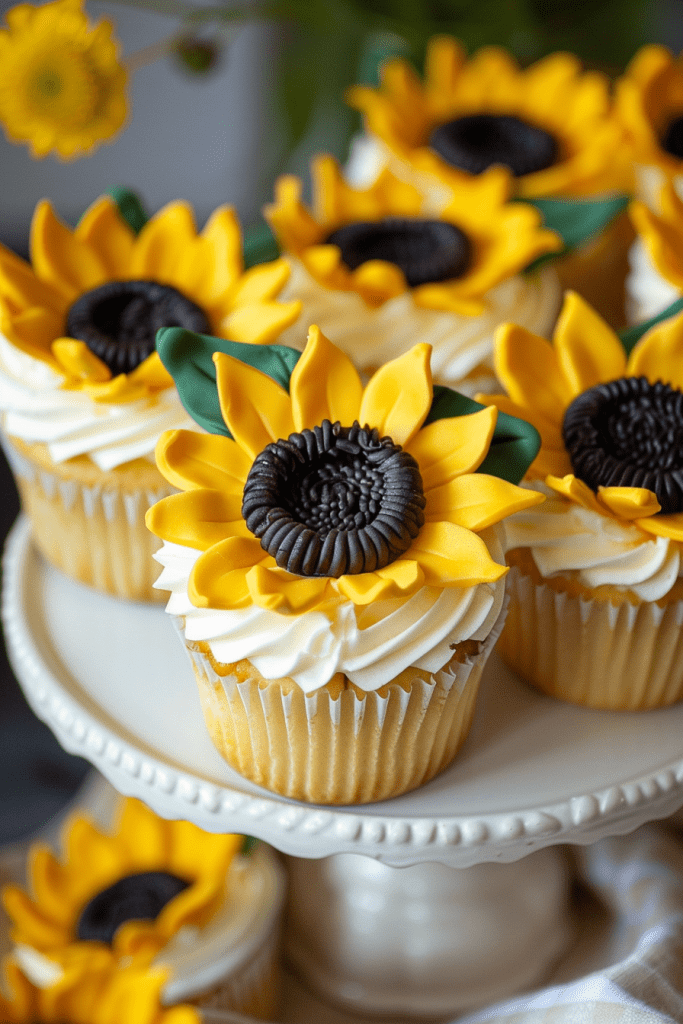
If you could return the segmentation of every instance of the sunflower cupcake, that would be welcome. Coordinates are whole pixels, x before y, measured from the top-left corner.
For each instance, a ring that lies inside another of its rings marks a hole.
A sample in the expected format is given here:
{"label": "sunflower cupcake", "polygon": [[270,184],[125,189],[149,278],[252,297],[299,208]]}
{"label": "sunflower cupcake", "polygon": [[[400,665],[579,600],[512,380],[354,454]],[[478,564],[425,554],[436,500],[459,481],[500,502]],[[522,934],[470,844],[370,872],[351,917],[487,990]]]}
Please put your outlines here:
{"label": "sunflower cupcake", "polygon": [[56,980],[33,984],[11,955],[3,963],[4,977],[0,992],[0,1018],[4,1024],[45,1024],[56,1021],[63,1024],[154,1024],[210,1024],[195,1007],[187,1004],[164,1008],[161,1003],[161,991],[167,976],[165,971],[128,968],[112,973],[104,957],[63,957],[63,975]]}
{"label": "sunflower cupcake", "polygon": [[62,860],[42,843],[30,848],[27,871],[29,893],[13,885],[3,889],[3,902],[11,922],[12,960],[33,986],[41,990],[40,999],[57,998],[77,973],[89,980],[81,996],[92,990],[134,979],[151,970],[149,981],[164,1005],[186,1004],[270,1017],[277,1001],[279,920],[284,900],[283,875],[271,851],[260,843],[250,851],[243,836],[208,834],[188,822],[164,822],[135,799],[123,801],[112,833],[101,833],[86,817],[74,816],[64,828]]}
{"label": "sunflower cupcake", "polygon": [[121,597],[144,600],[159,599],[152,587],[154,568],[151,555],[156,546],[143,524],[147,506],[170,491],[153,464],[153,448],[163,430],[188,423],[170,378],[153,350],[156,330],[163,325],[179,325],[251,342],[266,342],[298,314],[298,305],[272,302],[289,273],[283,260],[243,273],[239,225],[228,207],[216,210],[200,235],[196,232],[190,207],[182,201],[168,205],[135,234],[111,198],[104,196],[92,205],[73,231],[61,223],[46,200],[37,205],[31,228],[31,264],[0,245],[0,409],[2,438],[38,548],[50,562],[77,580]]}
{"label": "sunflower cupcake", "polygon": [[628,210],[638,235],[629,256],[631,268],[626,284],[628,301],[627,306],[629,321],[633,324],[641,323],[661,313],[670,305],[683,296],[683,205],[674,181],[670,178],[658,192],[657,213],[644,201],[634,201]]}
{"label": "sunflower cupcake", "polygon": [[500,47],[484,47],[469,59],[458,39],[437,35],[428,43],[424,82],[402,57],[385,62],[379,90],[359,85],[348,92],[347,101],[364,115],[367,132],[377,140],[389,167],[404,177],[417,176],[438,205],[457,181],[458,171],[478,175],[495,165],[507,166],[514,176],[520,197],[591,197],[625,187],[624,169],[619,160],[623,132],[612,111],[609,79],[596,71],[584,71],[578,58],[570,53],[554,53],[523,70],[509,53]]}
{"label": "sunflower cupcake", "polygon": [[522,273],[534,260],[563,246],[559,236],[543,227],[540,213],[528,204],[510,202],[512,178],[503,168],[495,168],[477,177],[459,173],[449,203],[439,216],[426,214],[424,195],[386,169],[366,191],[350,188],[332,156],[321,156],[313,161],[314,211],[301,203],[301,182],[291,175],[280,178],[276,185],[275,202],[264,210],[292,272],[280,298],[302,302],[302,317],[280,337],[280,342],[300,348],[303,339],[300,324],[314,322],[331,335],[365,375],[410,348],[417,337],[433,346],[432,371],[436,381],[468,393],[490,389],[494,382],[491,360],[494,328],[503,320],[515,317],[535,332],[551,329],[559,307],[559,287],[555,271],[547,267],[534,273]]}
{"label": "sunflower cupcake", "polygon": [[671,704],[683,697],[683,586],[681,582],[683,534],[683,315],[667,319],[646,332],[628,354],[619,338],[578,295],[568,293],[551,343],[515,325],[502,326],[496,341],[496,370],[508,393],[487,399],[502,410],[525,418],[540,431],[542,447],[527,476],[528,486],[548,496],[541,508],[521,512],[506,522],[508,561],[514,567],[509,576],[510,614],[498,650],[513,668],[545,692],[565,700],[595,708],[642,711]]}
{"label": "sunflower cupcake", "polygon": [[[496,524],[516,510],[538,503],[543,497],[502,478],[506,472],[519,479],[538,447],[534,430],[504,417],[502,450],[493,442],[497,414],[443,388],[432,389],[429,345],[419,344],[375,373],[365,388],[349,358],[312,326],[303,354],[284,346],[237,346],[171,329],[160,333],[157,346],[189,409],[208,433],[171,431],[157,445],[157,462],[164,476],[183,492],[162,500],[147,512],[148,527],[166,543],[156,557],[165,568],[156,585],[172,592],[166,611],[175,615],[193,666],[208,730],[218,750],[236,770],[258,784],[289,797],[320,803],[364,803],[398,795],[427,781],[451,762],[469,729],[481,672],[502,624],[505,568]],[[517,430],[525,437],[520,464],[511,461]],[[209,385],[212,357],[217,385]]]}
{"label": "sunflower cupcake", "polygon": [[462,44],[452,37],[436,36],[428,44],[423,81],[404,58],[385,62],[379,88],[357,87],[350,90],[347,101],[363,114],[367,134],[376,142],[375,166],[386,165],[403,179],[415,183],[426,196],[430,208],[440,213],[464,172],[478,176],[494,166],[505,166],[513,176],[517,196],[540,202],[546,215],[553,204],[563,206],[562,220],[580,229],[581,242],[555,264],[563,288],[579,289],[616,327],[624,323],[624,281],[627,271],[627,252],[633,237],[627,216],[615,214],[612,199],[629,189],[631,178],[630,150],[625,144],[623,126],[615,114],[608,77],[595,71],[584,71],[578,57],[566,52],[550,54],[524,70],[502,47],[484,47],[468,58]]}

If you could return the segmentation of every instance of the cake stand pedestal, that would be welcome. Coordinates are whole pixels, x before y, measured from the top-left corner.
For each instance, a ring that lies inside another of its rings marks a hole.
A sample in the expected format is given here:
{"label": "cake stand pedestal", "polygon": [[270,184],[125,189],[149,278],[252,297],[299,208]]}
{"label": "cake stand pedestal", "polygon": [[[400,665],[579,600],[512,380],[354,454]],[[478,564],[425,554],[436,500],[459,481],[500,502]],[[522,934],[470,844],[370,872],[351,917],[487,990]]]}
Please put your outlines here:
{"label": "cake stand pedestal", "polygon": [[[123,602],[81,587],[47,565],[33,548],[28,523],[20,518],[7,541],[4,567],[3,618],[9,656],[30,705],[68,751],[89,759],[120,793],[140,798],[162,817],[188,819],[207,831],[250,833],[291,856],[295,907],[288,938],[292,954],[313,983],[351,1006],[389,1013],[391,999],[409,1011],[434,1016],[506,995],[535,982],[567,940],[566,866],[557,844],[593,842],[673,813],[683,802],[683,705],[644,714],[596,712],[565,705],[534,692],[492,656],[486,669],[472,732],[453,765],[424,787],[387,802],[353,807],[310,806],[269,793],[242,778],[221,759],[206,732],[190,666],[162,608]],[[410,986],[412,976],[451,977],[451,998],[429,1007]],[[475,962],[487,987],[465,994],[463,986]],[[374,969],[362,973],[369,958],[348,951],[360,950],[363,920],[365,950],[375,949]],[[508,965],[500,953],[505,943],[513,950]],[[438,943],[433,932],[454,921]],[[473,868],[472,872],[451,873],[440,868]],[[525,949],[533,950],[533,972],[529,969]],[[507,865],[497,876],[492,861]],[[406,874],[387,870],[392,867],[411,868]]]}

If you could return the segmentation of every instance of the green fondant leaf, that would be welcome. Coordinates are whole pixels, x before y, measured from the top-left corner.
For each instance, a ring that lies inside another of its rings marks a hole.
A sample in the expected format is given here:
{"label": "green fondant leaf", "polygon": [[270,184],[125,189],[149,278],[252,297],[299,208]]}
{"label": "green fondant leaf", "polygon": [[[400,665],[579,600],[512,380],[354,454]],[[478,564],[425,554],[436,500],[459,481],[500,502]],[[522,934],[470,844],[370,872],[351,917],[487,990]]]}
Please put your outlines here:
{"label": "green fondant leaf", "polygon": [[557,232],[564,242],[564,248],[557,253],[547,254],[534,261],[528,269],[534,269],[549,260],[565,255],[596,235],[623,211],[628,207],[629,197],[624,194],[608,199],[585,200],[541,198],[526,201],[537,208],[543,215],[545,226]]}
{"label": "green fondant leaf", "polygon": [[246,230],[244,236],[244,263],[246,268],[276,259],[280,256],[280,250],[276,240],[269,226],[265,223],[258,223]]}
{"label": "green fondant leaf", "polygon": [[300,356],[298,351],[285,346],[242,343],[199,334],[180,328],[163,328],[157,332],[156,346],[163,364],[174,379],[182,404],[190,415],[198,424],[211,433],[231,436],[221,415],[216,384],[216,373],[212,356],[216,352],[223,352],[265,373],[288,392],[291,374]]}
{"label": "green fondant leaf", "polygon": [[[489,452],[477,472],[496,476],[516,484],[521,481],[540,449],[541,439],[536,429],[524,420],[499,412]],[[484,406],[449,388],[439,385],[434,385],[434,399],[425,424],[444,418],[468,415],[478,411]]]}
{"label": "green fondant leaf", "polygon": [[148,217],[145,211],[139,196],[131,190],[125,187],[115,187],[109,190],[109,194],[114,200],[122,217],[128,224],[136,235],[139,233],[148,221]]}
{"label": "green fondant leaf", "polygon": [[644,334],[659,323],[671,318],[683,312],[683,298],[675,301],[661,313],[644,322],[619,333],[619,337],[627,354],[629,354]]}
{"label": "green fondant leaf", "polygon": [[259,844],[258,838],[244,834],[242,846],[240,850],[241,855],[247,857],[253,853]]}

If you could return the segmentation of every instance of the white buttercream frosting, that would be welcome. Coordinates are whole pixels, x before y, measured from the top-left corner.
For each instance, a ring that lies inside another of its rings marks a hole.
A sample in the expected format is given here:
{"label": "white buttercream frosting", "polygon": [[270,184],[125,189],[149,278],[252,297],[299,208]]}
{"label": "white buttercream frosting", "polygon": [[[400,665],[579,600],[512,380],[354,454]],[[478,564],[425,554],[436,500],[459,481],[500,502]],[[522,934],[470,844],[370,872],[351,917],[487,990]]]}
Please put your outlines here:
{"label": "white buttercream frosting", "polygon": [[631,591],[644,601],[656,601],[666,596],[682,573],[681,560],[681,543],[665,537],[656,537],[645,533],[636,526],[579,506],[562,498],[540,483],[534,483],[533,487],[549,496],[544,504],[516,513],[504,522],[507,550],[521,547],[530,549],[539,572],[546,578],[561,576],[572,579],[589,588],[607,585]]}
{"label": "white buttercream frosting", "polygon": [[281,301],[302,300],[302,311],[297,321],[279,337],[278,342],[302,350],[305,343],[308,325],[315,324],[340,348],[350,356],[360,371],[368,373],[405,352],[418,342],[427,342],[433,346],[431,365],[434,381],[474,394],[474,387],[467,389],[461,386],[464,378],[482,364],[493,370],[492,355],[495,329],[503,322],[514,322],[542,336],[551,332],[559,309],[560,288],[556,272],[548,266],[536,273],[515,275],[492,289],[485,297],[487,310],[476,317],[417,307],[409,290],[377,307],[369,307],[357,292],[330,289],[318,283],[298,260],[287,257],[293,271],[280,297]]}
{"label": "white buttercream frosting", "polygon": [[[166,611],[185,620],[185,636],[189,642],[205,641],[217,663],[232,664],[246,657],[266,679],[290,677],[308,694],[324,685],[338,672],[342,672],[363,691],[377,690],[411,665],[433,673],[442,668],[452,657],[451,645],[466,639],[484,640],[498,618],[504,595],[504,579],[493,584],[483,583],[467,588],[423,587],[410,598],[378,601],[362,609],[342,599],[329,617],[319,610],[289,616],[255,606],[231,610],[217,610],[194,607],[188,596],[188,579],[201,551],[167,542],[154,556],[164,567],[155,587],[172,591]],[[480,534],[494,559],[504,565],[500,528],[492,527]]]}
{"label": "white buttercream frosting", "polygon": [[659,314],[675,301],[681,297],[679,289],[661,275],[652,262],[649,252],[642,239],[637,238],[628,253],[629,271],[626,280],[626,312],[629,324],[633,325],[642,323]]}
{"label": "white buttercream frosting", "polygon": [[175,388],[171,387],[149,398],[122,404],[98,403],[83,392],[62,389],[63,378],[43,362],[21,351],[0,334],[0,411],[5,432],[28,443],[46,443],[52,461],[59,463],[79,455],[88,455],[102,471],[107,471],[140,457],[153,461],[154,448],[161,433],[168,429],[197,428],[183,408]]}

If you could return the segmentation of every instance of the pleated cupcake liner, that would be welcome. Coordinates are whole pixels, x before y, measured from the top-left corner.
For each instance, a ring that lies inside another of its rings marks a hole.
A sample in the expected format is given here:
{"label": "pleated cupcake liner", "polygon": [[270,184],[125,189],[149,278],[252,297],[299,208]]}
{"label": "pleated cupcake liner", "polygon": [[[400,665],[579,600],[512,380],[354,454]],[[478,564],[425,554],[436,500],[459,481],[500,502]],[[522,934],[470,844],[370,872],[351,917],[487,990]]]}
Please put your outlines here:
{"label": "pleated cupcake liner", "polygon": [[482,671],[503,626],[506,604],[476,656],[459,661],[457,651],[446,666],[425,680],[417,668],[412,678],[403,672],[400,683],[392,680],[377,691],[362,692],[349,684],[335,695],[324,686],[308,694],[291,681],[284,689],[279,681],[265,681],[259,676],[240,680],[225,666],[213,664],[204,646],[185,640],[183,619],[176,620],[192,663],[207,727],[215,746],[233,768],[255,783],[287,797],[323,804],[359,804],[382,800],[405,793],[429,781],[452,761],[469,733]]}
{"label": "pleated cupcake liner", "polygon": [[545,693],[566,701],[596,709],[641,711],[667,706],[683,698],[683,601],[675,601],[662,605],[650,602],[613,604],[609,601],[574,596],[534,580],[514,566],[507,577],[510,605],[508,618],[498,645],[499,654],[513,670]]}
{"label": "pleated cupcake liner", "polygon": [[147,530],[144,520],[147,509],[162,498],[176,491],[159,476],[159,489],[126,490],[110,486],[111,474],[107,474],[107,485],[87,485],[70,475],[68,462],[56,465],[53,472],[26,456],[5,435],[0,435],[2,446],[15,478],[24,511],[30,520],[35,544],[47,561],[73,579],[106,593],[125,599],[161,603],[166,601],[168,595],[152,588],[160,570],[152,555],[161,547],[161,541]]}

